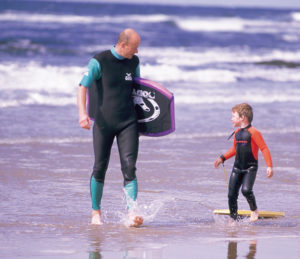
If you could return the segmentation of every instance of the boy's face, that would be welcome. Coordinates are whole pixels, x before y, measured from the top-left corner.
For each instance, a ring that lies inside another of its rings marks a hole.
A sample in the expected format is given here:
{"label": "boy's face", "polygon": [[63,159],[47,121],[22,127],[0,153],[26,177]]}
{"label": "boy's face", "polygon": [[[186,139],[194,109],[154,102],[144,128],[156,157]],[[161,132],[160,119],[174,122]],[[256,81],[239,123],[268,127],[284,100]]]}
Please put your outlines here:
{"label": "boy's face", "polygon": [[241,127],[242,121],[243,121],[243,117],[240,117],[238,113],[236,112],[232,112],[232,116],[231,120],[233,124],[234,127]]}

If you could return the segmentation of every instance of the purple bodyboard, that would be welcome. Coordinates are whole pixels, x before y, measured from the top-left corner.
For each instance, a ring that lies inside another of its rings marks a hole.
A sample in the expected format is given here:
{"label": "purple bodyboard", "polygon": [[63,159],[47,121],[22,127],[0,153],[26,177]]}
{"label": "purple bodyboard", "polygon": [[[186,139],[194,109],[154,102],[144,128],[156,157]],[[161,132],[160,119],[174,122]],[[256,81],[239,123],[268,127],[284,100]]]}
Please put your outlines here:
{"label": "purple bodyboard", "polygon": [[[154,137],[165,136],[175,131],[174,95],[169,90],[157,83],[143,78],[134,78],[134,84],[132,96],[137,116],[139,133],[142,135]],[[94,81],[92,87],[88,90],[87,97],[87,110],[90,118],[94,121],[96,106],[97,87]]]}
{"label": "purple bodyboard", "polygon": [[142,78],[135,78],[134,81],[133,99],[135,106],[138,121],[139,131],[142,135],[156,137],[167,135],[175,131],[175,124],[174,101],[174,97],[172,93],[167,89],[161,85],[155,82]]}

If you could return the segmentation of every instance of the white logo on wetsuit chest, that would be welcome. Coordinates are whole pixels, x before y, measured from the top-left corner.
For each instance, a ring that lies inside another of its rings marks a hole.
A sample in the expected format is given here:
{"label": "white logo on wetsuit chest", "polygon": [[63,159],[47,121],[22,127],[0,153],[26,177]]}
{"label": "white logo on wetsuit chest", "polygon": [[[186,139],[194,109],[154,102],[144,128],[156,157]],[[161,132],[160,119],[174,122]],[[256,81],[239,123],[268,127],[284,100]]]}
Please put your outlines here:
{"label": "white logo on wetsuit chest", "polygon": [[125,80],[128,81],[132,81],[132,78],[131,73],[126,73]]}

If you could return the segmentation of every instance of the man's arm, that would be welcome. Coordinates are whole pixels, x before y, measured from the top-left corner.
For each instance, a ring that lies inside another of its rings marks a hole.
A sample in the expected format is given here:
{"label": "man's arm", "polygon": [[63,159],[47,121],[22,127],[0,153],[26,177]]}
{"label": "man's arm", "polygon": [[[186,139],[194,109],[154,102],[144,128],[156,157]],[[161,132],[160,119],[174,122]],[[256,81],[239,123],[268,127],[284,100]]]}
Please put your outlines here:
{"label": "man's arm", "polygon": [[140,66],[138,63],[138,65],[135,72],[135,77],[140,77]]}
{"label": "man's arm", "polygon": [[79,123],[82,128],[86,129],[90,129],[92,123],[87,113],[86,106],[86,102],[87,90],[91,85],[94,81],[100,78],[102,74],[101,67],[99,63],[96,59],[92,58],[89,63],[88,66],[88,72],[84,74],[83,78],[82,79],[78,88],[77,97],[77,101],[79,116]]}
{"label": "man's arm", "polygon": [[87,113],[86,106],[86,102],[87,88],[81,85],[78,88],[77,97],[77,101],[79,117],[79,123],[82,128],[87,129],[89,130],[92,124],[91,120],[88,115]]}

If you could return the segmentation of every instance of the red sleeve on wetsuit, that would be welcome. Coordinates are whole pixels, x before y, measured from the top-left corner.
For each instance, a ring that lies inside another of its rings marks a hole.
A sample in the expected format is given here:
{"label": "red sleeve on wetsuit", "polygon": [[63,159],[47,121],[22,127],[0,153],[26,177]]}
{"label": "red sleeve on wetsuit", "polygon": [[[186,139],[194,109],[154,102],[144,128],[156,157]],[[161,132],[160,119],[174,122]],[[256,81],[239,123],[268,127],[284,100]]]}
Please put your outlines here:
{"label": "red sleeve on wetsuit", "polygon": [[[262,153],[267,166],[270,167],[272,167],[272,160],[270,152],[267,145],[264,140],[261,133],[257,130],[255,128],[251,127],[249,130],[251,134],[252,142],[251,140],[252,146],[252,150],[253,154],[257,160],[258,152],[258,148],[260,149]],[[256,144],[256,148],[255,146]]]}
{"label": "red sleeve on wetsuit", "polygon": [[239,129],[235,131],[234,136],[234,142],[232,147],[223,155],[225,159],[226,160],[234,156],[235,156],[236,152],[236,139],[235,135],[238,131]]}

